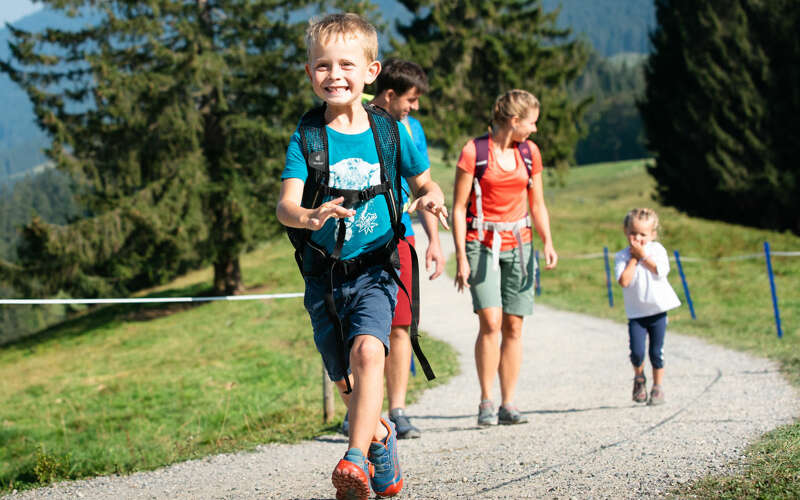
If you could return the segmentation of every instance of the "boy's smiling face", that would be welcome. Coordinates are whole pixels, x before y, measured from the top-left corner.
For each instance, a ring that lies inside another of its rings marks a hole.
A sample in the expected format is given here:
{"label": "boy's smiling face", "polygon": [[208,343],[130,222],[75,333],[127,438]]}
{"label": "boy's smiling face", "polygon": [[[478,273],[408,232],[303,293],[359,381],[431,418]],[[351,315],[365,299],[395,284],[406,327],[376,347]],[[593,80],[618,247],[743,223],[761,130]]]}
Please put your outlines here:
{"label": "boy's smiling face", "polygon": [[324,42],[315,44],[310,53],[310,60],[306,67],[306,71],[310,79],[315,94],[326,102],[329,106],[342,107],[356,103],[360,104],[361,97],[365,84],[372,83],[380,72],[380,63],[376,61],[368,61],[365,53],[364,46],[361,36],[338,36],[332,37]]}

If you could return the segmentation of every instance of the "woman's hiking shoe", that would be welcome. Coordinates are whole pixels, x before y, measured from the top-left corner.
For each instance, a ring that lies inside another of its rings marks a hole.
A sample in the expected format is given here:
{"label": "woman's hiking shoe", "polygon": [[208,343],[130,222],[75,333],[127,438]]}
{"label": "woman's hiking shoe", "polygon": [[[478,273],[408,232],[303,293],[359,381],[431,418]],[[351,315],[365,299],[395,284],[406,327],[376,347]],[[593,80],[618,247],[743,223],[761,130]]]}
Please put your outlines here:
{"label": "woman's hiking shoe", "polygon": [[336,490],[336,500],[367,500],[370,495],[370,479],[372,475],[372,465],[358,448],[351,448],[339,462],[334,470],[332,474],[332,482]]}
{"label": "woman's hiking shoe", "polygon": [[648,405],[653,406],[664,404],[665,398],[664,393],[660,385],[653,385],[652,390],[651,388],[650,398],[647,403]]}
{"label": "woman's hiking shoe", "polygon": [[478,426],[485,426],[494,425],[496,421],[495,418],[495,411],[494,406],[491,400],[482,400],[479,406],[479,411],[477,421]]}
{"label": "woman's hiking shoe", "polygon": [[398,457],[397,452],[397,434],[396,429],[393,423],[388,423],[382,417],[380,421],[386,428],[389,435],[382,441],[372,441],[368,454],[369,460],[374,467],[374,474],[371,479],[371,487],[378,497],[390,497],[396,495],[401,491],[403,484],[403,479]]}
{"label": "woman's hiking shoe", "polygon": [[633,387],[632,396],[633,401],[639,403],[643,403],[647,401],[646,378],[644,375],[634,377],[634,383]]}
{"label": "woman's hiking shoe", "polygon": [[516,407],[512,406],[500,405],[498,412],[498,424],[503,425],[508,425],[523,424],[528,422],[528,418],[520,413],[520,412]]}
{"label": "woman's hiking shoe", "polygon": [[397,439],[405,439],[418,438],[421,436],[421,432],[418,428],[411,424],[409,418],[407,417],[403,408],[391,409],[389,413],[389,420],[395,424],[397,433]]}

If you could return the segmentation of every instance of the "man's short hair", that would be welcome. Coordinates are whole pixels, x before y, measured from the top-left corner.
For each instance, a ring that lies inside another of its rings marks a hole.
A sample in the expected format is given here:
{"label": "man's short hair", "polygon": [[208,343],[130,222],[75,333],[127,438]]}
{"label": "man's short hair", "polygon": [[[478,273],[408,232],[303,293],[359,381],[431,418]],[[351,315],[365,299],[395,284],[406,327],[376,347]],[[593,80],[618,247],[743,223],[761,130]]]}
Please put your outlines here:
{"label": "man's short hair", "polygon": [[307,56],[310,62],[312,48],[317,44],[324,44],[333,38],[341,36],[345,39],[362,38],[365,55],[368,63],[377,60],[378,46],[377,30],[359,14],[349,13],[330,14],[319,20],[312,18],[306,31]]}
{"label": "man's short hair", "polygon": [[398,59],[392,58],[384,61],[381,71],[376,80],[376,95],[380,95],[385,90],[392,89],[397,95],[403,95],[415,86],[420,94],[425,94],[429,90],[427,77],[423,69],[417,63]]}

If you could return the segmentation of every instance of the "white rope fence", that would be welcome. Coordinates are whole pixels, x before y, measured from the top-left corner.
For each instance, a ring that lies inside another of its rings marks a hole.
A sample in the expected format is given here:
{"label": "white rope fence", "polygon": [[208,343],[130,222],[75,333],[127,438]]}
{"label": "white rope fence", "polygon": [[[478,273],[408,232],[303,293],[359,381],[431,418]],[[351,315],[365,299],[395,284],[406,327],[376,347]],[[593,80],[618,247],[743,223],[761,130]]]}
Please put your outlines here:
{"label": "white rope fence", "polygon": [[303,297],[303,293],[297,292],[293,293],[262,294],[227,296],[197,297],[177,297],[155,298],[107,298],[85,299],[0,299],[0,305],[23,304],[29,305],[60,304],[119,304],[142,303],[170,303],[193,302],[230,301],[257,300],[265,300]]}
{"label": "white rope fence", "polygon": [[[0,305],[43,305],[66,304],[122,304],[145,303],[179,303],[225,301],[268,300],[290,298],[299,298],[305,296],[301,291],[292,293],[261,294],[226,296],[198,297],[135,298],[55,299],[0,299]],[[681,261],[692,262],[716,261],[721,262],[765,258],[764,252],[737,256],[714,258],[688,257],[681,257]],[[587,260],[605,257],[603,252],[560,257],[564,260]],[[800,257],[800,251],[772,251],[771,256],[794,257]],[[675,260],[673,256],[669,259]]]}
{"label": "white rope fence", "polygon": [[[717,262],[734,261],[754,259],[764,259],[765,253],[758,253],[734,256],[714,258],[692,257],[681,256],[681,260],[685,262],[709,262],[713,261]],[[605,257],[603,252],[574,255],[559,256],[559,260],[587,260]],[[800,251],[772,251],[771,256],[794,257],[800,257]],[[669,258],[674,261],[674,257]]]}

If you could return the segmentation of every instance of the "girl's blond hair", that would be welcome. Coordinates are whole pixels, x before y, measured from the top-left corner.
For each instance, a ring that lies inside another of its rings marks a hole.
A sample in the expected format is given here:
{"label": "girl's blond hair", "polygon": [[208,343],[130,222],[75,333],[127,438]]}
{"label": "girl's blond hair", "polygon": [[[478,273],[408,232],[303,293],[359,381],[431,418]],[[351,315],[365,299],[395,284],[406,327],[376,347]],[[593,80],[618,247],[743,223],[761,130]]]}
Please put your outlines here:
{"label": "girl's blond hair", "polygon": [[623,225],[626,232],[631,230],[634,221],[653,221],[653,230],[656,231],[659,229],[659,218],[655,211],[649,208],[634,208],[627,213],[623,221]]}
{"label": "girl's blond hair", "polygon": [[312,49],[315,45],[326,43],[333,38],[340,36],[345,39],[352,39],[361,38],[367,62],[376,61],[378,52],[378,41],[376,29],[360,15],[353,13],[330,14],[319,20],[312,18],[306,31],[305,39],[307,47],[307,56],[310,62]]}
{"label": "girl's blond hair", "polygon": [[495,126],[505,125],[515,116],[522,118],[526,117],[530,112],[540,109],[540,104],[537,98],[532,94],[524,90],[518,89],[514,89],[506,92],[498,97],[494,104],[492,121]]}

